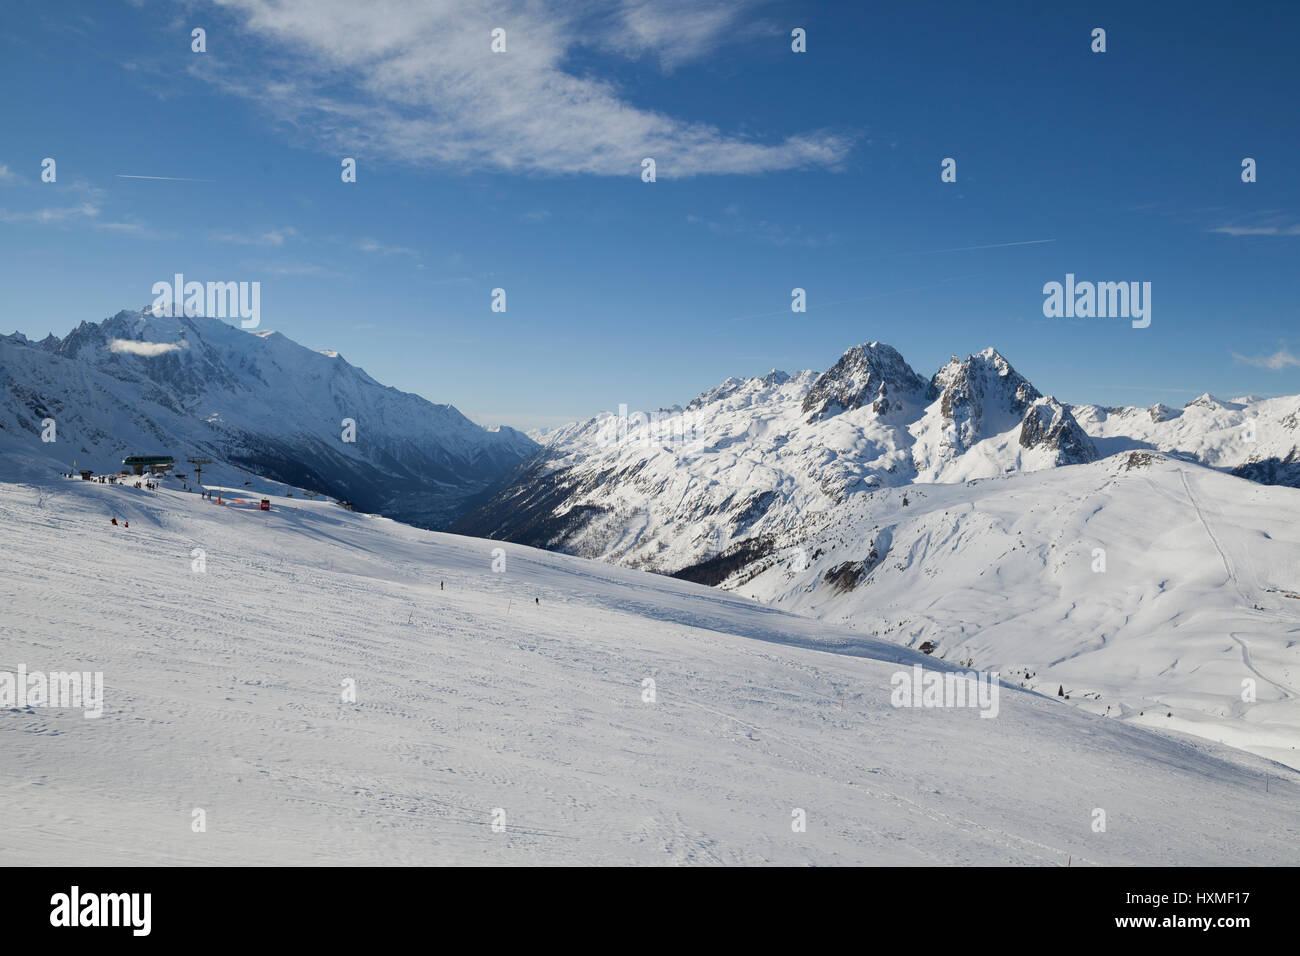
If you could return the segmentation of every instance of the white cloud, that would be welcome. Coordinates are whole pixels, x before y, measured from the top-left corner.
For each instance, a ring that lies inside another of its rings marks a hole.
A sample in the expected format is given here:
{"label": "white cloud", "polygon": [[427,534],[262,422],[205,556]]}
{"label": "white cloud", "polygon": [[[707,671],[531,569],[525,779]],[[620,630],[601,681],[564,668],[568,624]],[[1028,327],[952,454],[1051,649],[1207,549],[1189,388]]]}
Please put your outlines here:
{"label": "white cloud", "polygon": [[23,180],[18,174],[14,172],[5,164],[0,164],[0,185],[7,185],[19,183]]}
{"label": "white cloud", "polygon": [[59,187],[67,190],[71,192],[83,195],[90,201],[99,201],[106,197],[106,191],[83,180],[77,179]]}
{"label": "white cloud", "polygon": [[148,231],[142,224],[131,222],[116,222],[100,221],[93,223],[94,227],[123,234],[132,235],[145,235]]}
{"label": "white cloud", "polygon": [[0,223],[27,223],[39,225],[69,225],[80,222],[94,228],[126,235],[156,236],[142,224],[129,221],[109,221],[100,219],[100,207],[97,203],[86,201],[72,206],[43,208],[16,212],[0,208]]}
{"label": "white cloud", "polygon": [[1234,358],[1238,361],[1247,364],[1276,371],[1291,366],[1300,366],[1300,358],[1289,351],[1286,347],[1282,346],[1273,353],[1269,355],[1249,357],[1233,353]]}
{"label": "white cloud", "polygon": [[[802,132],[770,144],[727,133],[710,124],[680,119],[629,102],[609,78],[568,72],[571,52],[585,46],[631,56],[652,55],[668,70],[704,56],[736,36],[737,3],[720,0],[669,0],[668,4],[626,0],[613,9],[592,0],[489,0],[470,9],[458,0],[231,0],[219,0],[253,37],[247,63],[212,57],[195,58],[189,69],[227,91],[256,101],[282,124],[319,139],[334,153],[361,159],[360,176],[365,177],[367,157],[406,164],[538,174],[639,175],[642,158],[654,157],[659,177],[758,173],[799,168],[839,166],[850,148],[849,137],[825,131]],[[507,30],[507,53],[490,53],[492,28]]]}
{"label": "white cloud", "polygon": [[321,277],[337,277],[338,274],[322,266],[310,263],[296,262],[284,262],[282,263],[261,263],[248,267],[260,269],[267,274],[290,277],[308,276]]}
{"label": "white cloud", "polygon": [[1210,230],[1209,232],[1234,236],[1291,236],[1300,235],[1300,223],[1292,223],[1281,217],[1275,216],[1270,219],[1261,219],[1257,217],[1254,223],[1246,225],[1236,224],[1221,226]]}
{"label": "white cloud", "polygon": [[401,246],[384,244],[372,238],[364,238],[355,245],[361,251],[375,253],[386,256],[395,254],[418,257],[419,253],[415,250]]}
{"label": "white cloud", "polygon": [[292,227],[285,227],[281,229],[273,229],[260,234],[230,233],[215,233],[210,237],[216,241],[247,245],[252,245],[278,247],[282,246],[287,238],[296,238],[300,236],[297,230]]}
{"label": "white cloud", "polygon": [[736,21],[746,4],[742,2],[704,4],[698,0],[661,0],[651,3],[640,0],[625,0],[614,9],[612,26],[603,31],[596,42],[603,47],[629,56],[648,55],[656,57],[664,70],[670,72],[678,66],[703,57],[716,48],[721,37],[738,29]]}
{"label": "white cloud", "polygon": [[84,202],[70,207],[49,207],[19,212],[11,212],[0,208],[0,222],[9,222],[14,223],[27,222],[41,224],[58,224],[77,220],[92,219],[98,217],[100,211],[96,203]]}
{"label": "white cloud", "polygon": [[1287,227],[1273,226],[1245,227],[1237,226],[1230,226],[1215,228],[1212,232],[1236,236],[1268,235],[1283,236],[1300,235],[1300,224]]}
{"label": "white cloud", "polygon": [[809,235],[804,233],[801,227],[796,227],[792,230],[767,220],[751,221],[742,216],[740,208],[732,203],[723,209],[719,219],[707,219],[695,214],[688,214],[685,219],[692,224],[702,224],[716,235],[745,237],[776,246],[798,246],[813,248],[834,244],[834,235]]}
{"label": "white cloud", "polygon": [[109,344],[110,351],[117,354],[129,354],[149,357],[153,357],[186,348],[187,344],[183,342],[177,343],[161,343],[119,339],[112,339]]}

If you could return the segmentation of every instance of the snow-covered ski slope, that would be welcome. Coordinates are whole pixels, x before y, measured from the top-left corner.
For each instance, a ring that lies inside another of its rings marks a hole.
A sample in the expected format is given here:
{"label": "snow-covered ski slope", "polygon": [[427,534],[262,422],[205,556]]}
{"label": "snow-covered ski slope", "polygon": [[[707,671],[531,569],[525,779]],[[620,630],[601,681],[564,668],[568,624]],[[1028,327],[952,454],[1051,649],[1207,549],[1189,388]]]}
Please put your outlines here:
{"label": "snow-covered ski slope", "polygon": [[936,657],[967,661],[1052,695],[1062,688],[1076,705],[1131,721],[1175,727],[1300,767],[1300,489],[1260,485],[1196,464],[1142,452],[1117,455],[1099,462],[966,484],[914,486],[858,496],[807,537],[788,538],[757,571],[730,583],[741,594],[914,647],[930,641]]}
{"label": "snow-covered ski slope", "polygon": [[[891,675],[914,664],[950,667],[906,648],[756,603],[736,594],[579,558],[421,530],[318,502],[275,498],[270,512],[227,508],[187,495],[10,474],[0,484],[0,670],[90,670],[104,673],[104,716],[36,707],[0,711],[0,864],[622,864],[1300,864],[1300,775],[1278,764],[1219,744],[1097,716],[1013,685],[1003,688],[994,720],[971,708],[905,709],[890,706]],[[356,681],[356,703],[340,698],[346,680]],[[644,678],[655,680],[656,702],[644,701]],[[791,829],[796,810],[806,812],[806,833]],[[505,550],[505,570],[492,570],[496,547]],[[203,549],[206,571],[194,571],[195,549]],[[201,808],[207,832],[191,830]]]}

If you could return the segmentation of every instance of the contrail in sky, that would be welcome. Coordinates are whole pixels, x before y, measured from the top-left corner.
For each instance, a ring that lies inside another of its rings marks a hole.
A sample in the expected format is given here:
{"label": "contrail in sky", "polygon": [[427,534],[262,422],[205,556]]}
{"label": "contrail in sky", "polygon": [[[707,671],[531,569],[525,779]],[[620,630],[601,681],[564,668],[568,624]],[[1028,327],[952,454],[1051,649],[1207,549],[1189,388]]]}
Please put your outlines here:
{"label": "contrail in sky", "polygon": [[200,179],[194,179],[175,177],[155,176],[120,174],[116,174],[117,178],[122,178],[146,180],[176,181],[183,182],[213,182],[212,180]]}
{"label": "contrail in sky", "polygon": [[923,252],[903,253],[898,255],[925,255],[964,251],[969,251],[1036,244],[1051,243],[1057,241],[1054,239],[1035,240],[1011,242],[938,250],[927,251]]}

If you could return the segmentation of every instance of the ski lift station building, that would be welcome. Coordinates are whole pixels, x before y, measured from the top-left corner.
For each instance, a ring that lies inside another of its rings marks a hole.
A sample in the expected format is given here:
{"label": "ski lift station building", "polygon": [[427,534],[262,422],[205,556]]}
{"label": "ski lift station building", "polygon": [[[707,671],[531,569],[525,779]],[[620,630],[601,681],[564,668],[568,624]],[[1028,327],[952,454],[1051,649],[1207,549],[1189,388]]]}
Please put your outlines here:
{"label": "ski lift station building", "polygon": [[146,469],[152,474],[163,472],[170,472],[174,466],[174,460],[172,456],[156,455],[133,455],[123,459],[122,463],[124,470],[129,469],[136,475],[142,475]]}

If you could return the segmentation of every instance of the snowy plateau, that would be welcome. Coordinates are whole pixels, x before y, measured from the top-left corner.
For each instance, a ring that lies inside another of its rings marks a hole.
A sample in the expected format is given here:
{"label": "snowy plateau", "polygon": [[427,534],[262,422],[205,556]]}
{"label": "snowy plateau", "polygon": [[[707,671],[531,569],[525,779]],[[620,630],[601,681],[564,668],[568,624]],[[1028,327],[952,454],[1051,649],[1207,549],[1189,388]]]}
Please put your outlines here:
{"label": "snowy plateau", "polygon": [[[1300,861],[1300,490],[1295,489],[1300,398],[1198,399],[1182,409],[1069,406],[1042,394],[991,348],[922,377],[880,342],[851,348],[829,371],[731,380],[652,420],[604,415],[539,436],[482,429],[447,407],[385,388],[338,357],[308,351],[279,335],[123,312],[58,340],[0,339],[0,670],[102,672],[102,716],[30,702],[0,710],[0,862],[11,864],[721,863],[744,864],[1294,865]],[[203,483],[224,496],[220,505],[173,477],[153,490],[60,477],[73,466],[112,469],[126,452],[212,457]],[[969,707],[894,707],[890,691],[919,665],[928,672],[1000,674],[996,718]],[[339,444],[340,418],[358,419],[358,448]],[[179,346],[155,353],[111,347],[119,340]],[[370,503],[355,513],[303,489]],[[43,419],[58,422],[57,442],[40,441]]]}

